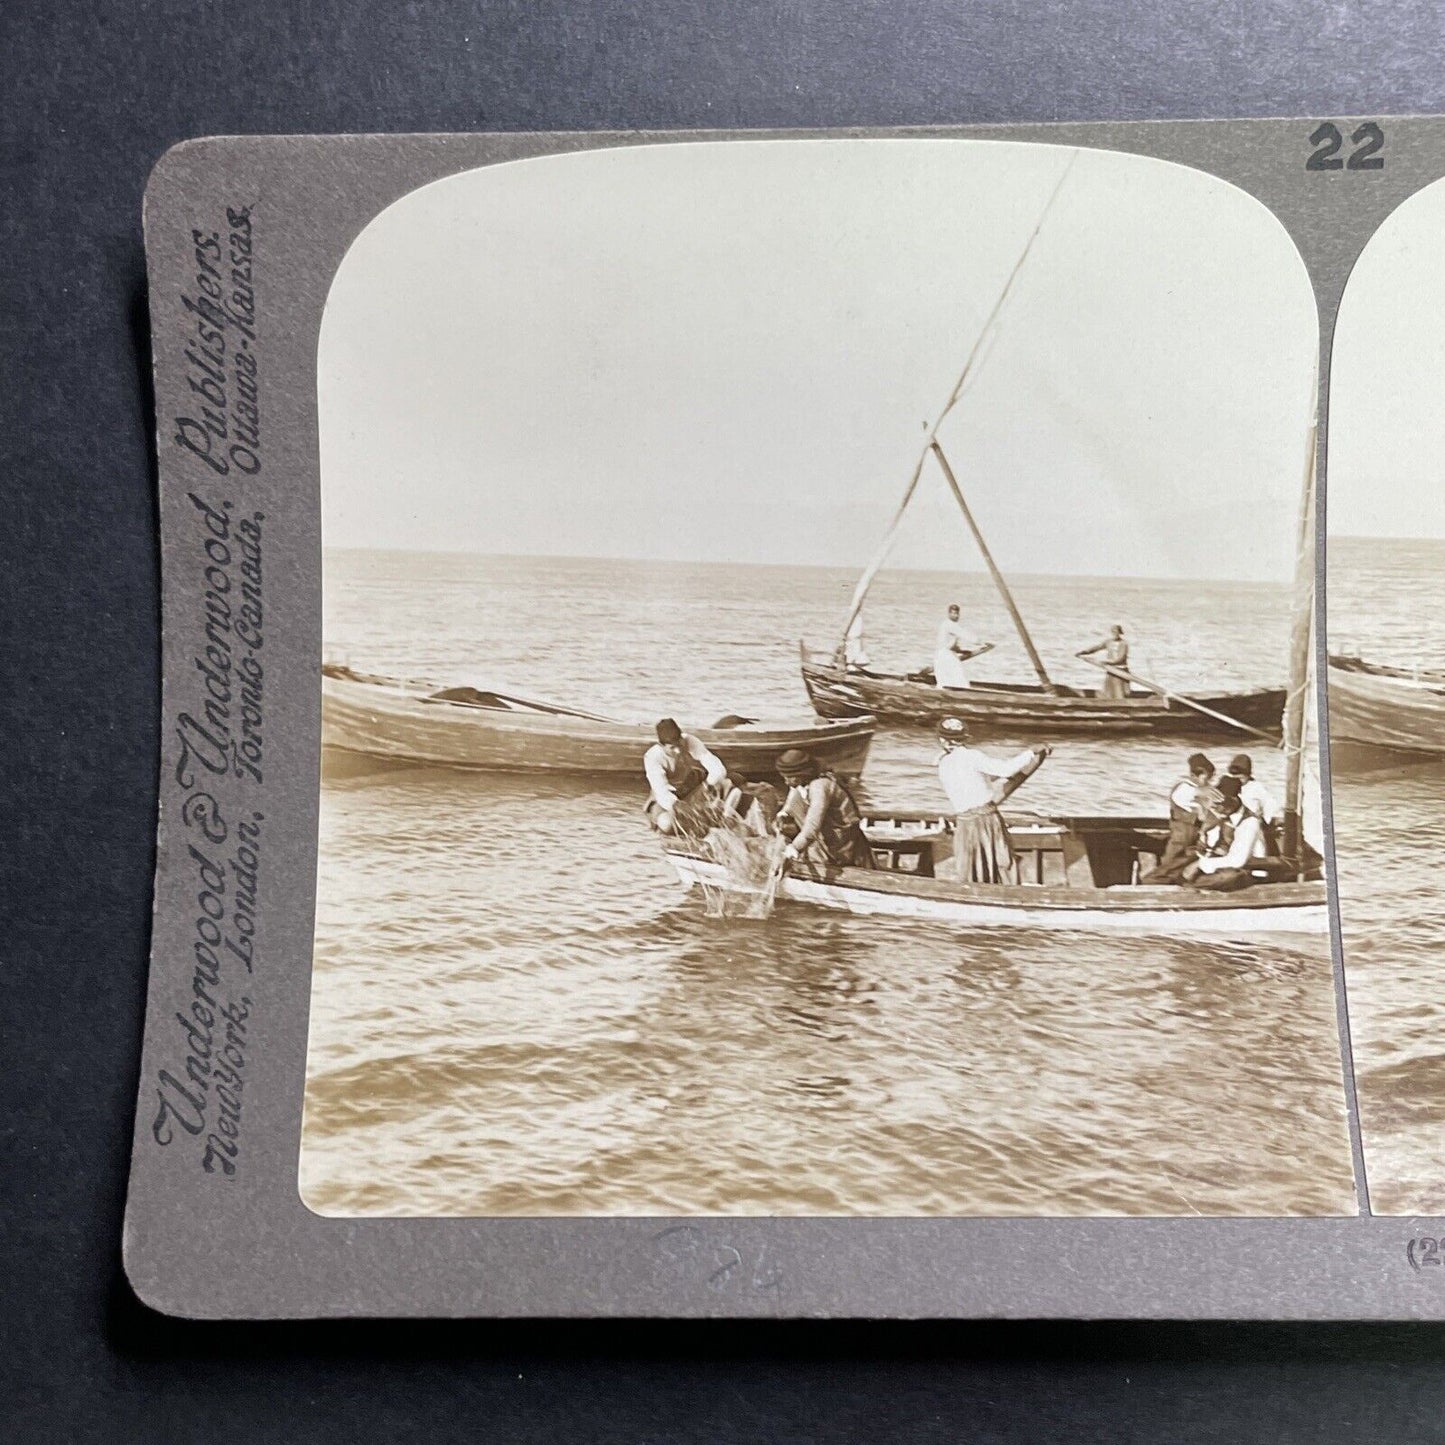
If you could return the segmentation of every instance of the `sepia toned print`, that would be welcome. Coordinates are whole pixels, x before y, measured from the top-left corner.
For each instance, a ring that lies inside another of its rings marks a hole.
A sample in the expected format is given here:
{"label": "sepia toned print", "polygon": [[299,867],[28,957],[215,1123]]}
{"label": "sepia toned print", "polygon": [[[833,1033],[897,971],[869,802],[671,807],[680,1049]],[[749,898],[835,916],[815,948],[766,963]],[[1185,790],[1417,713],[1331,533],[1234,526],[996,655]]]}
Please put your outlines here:
{"label": "sepia toned print", "polygon": [[1445,373],[1445,269],[1437,242],[1445,224],[1445,191],[1438,183],[1416,194],[1391,215],[1361,255],[1342,300],[1334,347],[1328,499],[1329,709],[1333,806],[1343,945],[1370,1207],[1379,1214],[1430,1214],[1445,1208],[1445,1053],[1441,1047],[1444,934],[1438,861],[1445,813],[1445,507],[1438,475],[1445,440],[1437,394]]}
{"label": "sepia toned print", "polygon": [[462,174],[415,192],[374,220],[346,256],[327,303],[319,356],[326,657],[315,962],[300,1183],[306,1203],[323,1214],[1327,1215],[1355,1212],[1309,726],[1310,632],[1316,318],[1296,250],[1261,205],[1201,172],[1106,152],[977,141],[735,142],[551,158]]}

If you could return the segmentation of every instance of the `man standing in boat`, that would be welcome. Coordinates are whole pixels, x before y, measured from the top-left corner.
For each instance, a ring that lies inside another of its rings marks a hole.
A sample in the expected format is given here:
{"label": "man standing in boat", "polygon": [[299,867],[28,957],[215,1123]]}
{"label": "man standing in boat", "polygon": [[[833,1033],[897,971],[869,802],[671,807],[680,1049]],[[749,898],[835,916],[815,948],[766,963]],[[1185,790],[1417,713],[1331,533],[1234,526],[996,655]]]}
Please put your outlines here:
{"label": "man standing in boat", "polygon": [[1169,796],[1169,832],[1165,849],[1154,869],[1140,880],[1145,885],[1183,882],[1185,871],[1197,858],[1201,850],[1201,836],[1206,813],[1212,811],[1219,798],[1218,790],[1212,787],[1216,769],[1206,754],[1196,753],[1187,758],[1187,775],[1176,783]]}
{"label": "man standing in boat", "polygon": [[969,732],[961,719],[950,717],[941,721],[938,736],[943,752],[938,762],[939,777],[955,813],[954,850],[958,882],[999,883],[1014,881],[1014,855],[1008,833],[997,805],[1038,768],[1052,751],[1048,746],[1027,750],[1009,759],[999,759],[969,746]]}
{"label": "man standing in boat", "polygon": [[1127,698],[1130,693],[1128,674],[1129,649],[1122,626],[1116,624],[1111,628],[1109,637],[1077,653],[1079,658],[1089,658],[1102,653],[1102,663],[1106,670],[1101,689],[1101,696],[1106,699],[1114,700]]}
{"label": "man standing in boat", "polygon": [[963,665],[978,649],[972,645],[960,622],[961,613],[958,604],[951,604],[947,610],[947,617],[939,625],[936,638],[933,666],[935,684],[940,688],[965,688],[970,684]]}
{"label": "man standing in boat", "polygon": [[721,790],[728,784],[727,768],[696,736],[684,733],[673,718],[664,718],[656,725],[657,742],[644,755],[644,771],[651,790],[646,810],[653,827],[660,833],[702,837],[718,820],[720,809],[714,790]]}
{"label": "man standing in boat", "polygon": [[778,758],[777,768],[789,790],[776,819],[776,830],[789,841],[781,856],[787,862],[803,859],[821,866],[872,869],[877,865],[861,825],[861,814],[848,788],[834,774],[824,771],[814,755],[802,749],[789,749]]}

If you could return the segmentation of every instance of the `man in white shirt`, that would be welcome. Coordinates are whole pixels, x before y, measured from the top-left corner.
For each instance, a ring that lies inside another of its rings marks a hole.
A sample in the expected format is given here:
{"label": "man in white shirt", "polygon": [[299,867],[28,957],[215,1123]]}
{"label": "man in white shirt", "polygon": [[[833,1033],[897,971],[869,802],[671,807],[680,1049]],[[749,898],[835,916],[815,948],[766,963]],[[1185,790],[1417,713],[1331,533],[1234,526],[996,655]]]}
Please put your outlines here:
{"label": "man in white shirt", "polygon": [[680,833],[700,837],[719,821],[720,809],[716,792],[728,784],[727,768],[696,736],[683,733],[676,721],[665,717],[656,726],[658,741],[644,755],[644,772],[651,790],[646,810],[653,827],[662,834]]}
{"label": "man in white shirt", "polygon": [[1186,869],[1185,881],[1194,888],[1225,891],[1248,886],[1253,880],[1251,866],[1268,856],[1263,820],[1246,806],[1240,797],[1239,779],[1232,773],[1220,779],[1219,789],[1223,797],[1219,807],[1220,823],[1217,838],[1211,851]]}
{"label": "man in white shirt", "polygon": [[849,670],[866,670],[870,664],[870,659],[866,650],[861,612],[853,619],[848,628],[842,645],[843,661],[845,668]]}
{"label": "man in white shirt", "polygon": [[1014,856],[1007,830],[997,805],[1040,766],[1051,750],[1046,747],[1027,750],[1007,759],[998,759],[969,746],[968,728],[960,719],[949,717],[940,724],[939,741],[944,750],[938,764],[940,780],[955,814],[954,845],[957,881],[995,883],[1014,881]]}
{"label": "man in white shirt", "polygon": [[977,649],[973,647],[960,622],[960,608],[956,603],[948,606],[946,619],[939,624],[936,639],[933,665],[935,684],[941,688],[966,688],[969,684],[964,664]]}
{"label": "man in white shirt", "polygon": [[1231,759],[1227,774],[1240,780],[1240,798],[1246,808],[1259,817],[1264,826],[1266,842],[1272,850],[1277,851],[1278,836],[1277,831],[1283,820],[1283,810],[1266,787],[1252,775],[1252,759],[1248,755],[1240,754]]}

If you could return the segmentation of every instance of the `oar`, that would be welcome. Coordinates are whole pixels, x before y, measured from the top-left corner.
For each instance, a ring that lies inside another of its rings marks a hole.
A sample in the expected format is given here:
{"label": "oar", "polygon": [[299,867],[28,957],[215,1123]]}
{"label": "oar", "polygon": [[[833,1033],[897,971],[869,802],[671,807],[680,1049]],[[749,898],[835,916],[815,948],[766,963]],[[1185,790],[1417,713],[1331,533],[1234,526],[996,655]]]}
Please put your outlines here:
{"label": "oar", "polygon": [[[501,692],[494,689],[476,689],[505,703],[516,704],[548,715],[571,717],[618,726],[629,726],[617,719],[549,702]],[[454,702],[457,700],[428,697],[422,701]],[[469,705],[462,701],[462,706]]]}
{"label": "oar", "polygon": [[548,713],[561,716],[570,716],[601,723],[624,725],[614,718],[556,704],[515,695],[504,694],[493,690],[493,695],[505,701],[516,703]]}
{"label": "oar", "polygon": [[994,801],[996,806],[1007,800],[1033,775],[1051,754],[1053,748],[1046,746],[1034,750],[1034,761],[994,786]]}
{"label": "oar", "polygon": [[1104,672],[1120,676],[1167,700],[1189,708],[1199,713],[1273,743],[1276,739],[1269,733],[1179,694],[1171,692],[1160,685],[1131,672],[1120,665],[1103,663],[1089,657],[1082,657],[1084,661]]}

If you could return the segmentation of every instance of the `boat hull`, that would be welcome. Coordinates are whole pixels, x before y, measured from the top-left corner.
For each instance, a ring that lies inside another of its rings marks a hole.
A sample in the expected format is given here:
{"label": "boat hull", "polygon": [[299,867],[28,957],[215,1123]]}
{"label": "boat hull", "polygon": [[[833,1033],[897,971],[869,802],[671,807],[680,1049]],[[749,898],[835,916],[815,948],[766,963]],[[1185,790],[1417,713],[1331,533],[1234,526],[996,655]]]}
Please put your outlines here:
{"label": "boat hull", "polygon": [[[952,852],[952,818],[916,812],[869,814],[864,826],[880,866],[875,870],[821,867],[805,860],[793,864],[780,882],[777,897],[792,902],[860,915],[904,918],[959,927],[1252,938],[1260,934],[1323,935],[1328,931],[1327,888],[1316,872],[1307,880],[1263,881],[1233,892],[1198,890],[1180,885],[1149,885],[1132,881],[1157,859],[1169,834],[1166,820],[1134,817],[1084,818],[1014,817],[1008,825],[1019,864],[1019,882],[992,884],[964,883],[942,876]],[[744,893],[752,891],[695,841],[668,839],[663,848],[682,883]]]}
{"label": "boat hull", "polygon": [[[1137,691],[1124,699],[1107,699],[1092,691],[1071,688],[1052,695],[1039,686],[978,682],[965,689],[943,689],[931,684],[849,671],[805,658],[801,667],[804,684],[815,711],[829,718],[871,715],[882,721],[934,726],[945,717],[958,717],[978,731],[1007,736],[1053,736],[1069,733],[1138,733],[1180,736],[1240,736],[1240,730],[1181,704],[1167,701],[1151,693]],[[1188,695],[1192,701],[1259,731],[1279,735],[1285,700],[1285,689],[1260,688],[1243,691]]]}
{"label": "boat hull", "polygon": [[[484,771],[640,776],[644,752],[655,740],[654,728],[647,723],[605,722],[573,717],[497,710],[448,701],[427,701],[427,691],[383,680],[365,681],[323,676],[322,741],[324,748],[414,764]],[[827,768],[851,776],[863,771],[875,726],[871,717],[843,723],[814,719],[717,729],[689,728],[733,770],[750,779],[772,778],[779,753],[796,746],[812,751]]]}
{"label": "boat hull", "polygon": [[1414,674],[1364,663],[1356,659],[1331,658],[1328,673],[1328,700],[1331,742],[1346,742],[1395,753],[1445,755],[1445,677],[1438,673]]}

